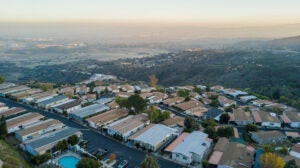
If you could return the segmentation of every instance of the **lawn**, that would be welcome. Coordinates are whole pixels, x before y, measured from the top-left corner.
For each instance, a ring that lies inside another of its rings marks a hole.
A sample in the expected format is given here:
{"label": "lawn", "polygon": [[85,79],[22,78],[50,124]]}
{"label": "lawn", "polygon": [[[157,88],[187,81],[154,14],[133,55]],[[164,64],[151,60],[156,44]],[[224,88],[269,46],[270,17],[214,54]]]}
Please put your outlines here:
{"label": "lawn", "polygon": [[3,140],[0,140],[0,157],[1,159],[4,163],[3,168],[29,168],[31,167],[22,157],[19,152]]}

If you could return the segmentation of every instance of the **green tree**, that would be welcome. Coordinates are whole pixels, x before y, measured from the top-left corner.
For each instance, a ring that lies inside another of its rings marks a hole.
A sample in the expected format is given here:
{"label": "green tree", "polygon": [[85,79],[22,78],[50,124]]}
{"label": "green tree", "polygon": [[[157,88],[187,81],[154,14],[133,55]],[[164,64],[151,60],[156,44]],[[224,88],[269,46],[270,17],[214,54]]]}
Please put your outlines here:
{"label": "green tree", "polygon": [[43,153],[45,154],[33,156],[31,159],[32,161],[35,165],[39,165],[49,160],[50,158],[51,160],[51,154],[47,153]]}
{"label": "green tree", "polygon": [[272,153],[276,150],[273,149],[275,148],[268,144],[266,145],[264,145],[263,148],[264,152],[267,153]]}
{"label": "green tree", "polygon": [[127,101],[126,106],[127,109],[135,114],[138,114],[144,111],[147,106],[147,102],[141,97],[137,94],[130,96]]}
{"label": "green tree", "polygon": [[178,90],[177,92],[177,96],[185,98],[185,101],[188,101],[189,99],[189,91],[181,89],[182,90]]}
{"label": "green tree", "polygon": [[191,132],[199,128],[199,126],[197,122],[192,118],[191,117],[187,117],[186,119],[185,117],[184,123],[185,127],[185,131],[187,132]]}
{"label": "green tree", "polygon": [[205,127],[204,131],[207,135],[208,133],[208,136],[209,138],[214,140],[214,142],[217,138],[217,133],[215,127],[212,127],[210,126],[206,128]]}
{"label": "green tree", "polygon": [[202,167],[205,168],[209,168],[209,162],[207,160],[203,160],[202,163]]}
{"label": "green tree", "polygon": [[284,168],[298,168],[297,164],[296,166],[296,161],[293,159],[287,162],[286,163]]}
{"label": "green tree", "polygon": [[143,160],[141,164],[141,168],[158,168],[160,167],[158,163],[156,158],[152,156],[148,155],[147,154],[144,160]]}
{"label": "green tree", "polygon": [[149,117],[151,122],[153,123],[157,123],[167,119],[170,118],[170,112],[166,111],[162,111],[157,108],[153,107],[155,106],[150,106],[146,112],[147,113]]}
{"label": "green tree", "polygon": [[3,139],[6,137],[8,132],[7,131],[6,121],[4,116],[2,114],[0,121],[0,138]]}
{"label": "green tree", "polygon": [[67,141],[70,145],[74,146],[75,145],[79,142],[79,137],[77,135],[73,135],[69,137]]}
{"label": "green tree", "polygon": [[65,140],[61,140],[63,141],[59,141],[57,144],[57,148],[58,150],[63,151],[67,149],[68,147],[68,142]]}
{"label": "green tree", "polygon": [[247,124],[245,127],[246,132],[257,132],[258,130],[258,129],[257,125],[253,124]]}
{"label": "green tree", "polygon": [[219,103],[217,99],[212,99],[211,103],[209,104],[214,107],[218,107]]}
{"label": "green tree", "polygon": [[101,166],[99,162],[94,159],[85,157],[81,159],[76,166],[76,168],[99,168]]}
{"label": "green tree", "polygon": [[217,122],[213,119],[208,119],[206,120],[201,122],[202,127],[206,128],[209,127],[213,127],[217,126]]}
{"label": "green tree", "polygon": [[281,148],[279,152],[284,155],[288,155],[289,153],[289,151],[287,147],[285,146],[283,146],[282,149]]}
{"label": "green tree", "polygon": [[115,101],[121,108],[127,107],[128,99],[126,98],[121,97],[117,97],[116,96]]}
{"label": "green tree", "polygon": [[220,137],[224,137],[229,138],[234,136],[234,132],[233,127],[229,126],[227,127],[219,127],[217,130],[217,135]]}
{"label": "green tree", "polygon": [[227,113],[223,113],[220,117],[220,123],[228,123],[228,122],[230,118],[229,114]]}
{"label": "green tree", "polygon": [[0,84],[5,82],[6,78],[4,76],[0,76]]}
{"label": "green tree", "polygon": [[194,87],[193,91],[201,95],[202,93],[202,92],[201,88],[197,87]]}

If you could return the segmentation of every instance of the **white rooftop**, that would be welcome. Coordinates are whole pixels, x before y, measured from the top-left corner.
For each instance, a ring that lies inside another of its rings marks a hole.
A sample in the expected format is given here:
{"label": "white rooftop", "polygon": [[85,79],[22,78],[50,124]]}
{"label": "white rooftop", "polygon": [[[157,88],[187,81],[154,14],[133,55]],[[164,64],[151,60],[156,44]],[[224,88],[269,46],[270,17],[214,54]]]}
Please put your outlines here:
{"label": "white rooftop", "polygon": [[211,142],[207,140],[208,135],[205,133],[199,131],[195,131],[191,133],[190,133],[181,143],[176,146],[172,152],[177,153],[179,153],[188,157],[192,157],[192,153],[198,154],[198,155],[202,156],[205,151],[210,147]]}
{"label": "white rooftop", "polygon": [[109,107],[101,104],[95,104],[88,106],[72,112],[70,113],[72,114],[82,118],[92,115],[99,112],[102,112],[109,109]]}
{"label": "white rooftop", "polygon": [[160,143],[167,137],[171,136],[172,134],[176,134],[177,130],[173,128],[168,127],[164,125],[159,124],[155,124],[155,125],[140,135],[135,138],[134,140],[149,144],[153,146],[157,146]]}

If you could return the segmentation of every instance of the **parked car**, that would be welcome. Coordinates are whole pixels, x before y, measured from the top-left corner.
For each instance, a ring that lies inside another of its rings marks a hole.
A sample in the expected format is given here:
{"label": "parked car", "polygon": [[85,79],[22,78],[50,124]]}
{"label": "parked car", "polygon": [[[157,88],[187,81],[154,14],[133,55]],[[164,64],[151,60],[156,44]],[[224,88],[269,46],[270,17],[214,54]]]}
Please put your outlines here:
{"label": "parked car", "polygon": [[128,161],[127,160],[123,160],[118,166],[118,168],[126,168],[128,165]]}
{"label": "parked car", "polygon": [[101,155],[102,156],[106,155],[109,151],[110,150],[106,149],[98,148],[94,153],[93,151],[93,155],[96,156]]}

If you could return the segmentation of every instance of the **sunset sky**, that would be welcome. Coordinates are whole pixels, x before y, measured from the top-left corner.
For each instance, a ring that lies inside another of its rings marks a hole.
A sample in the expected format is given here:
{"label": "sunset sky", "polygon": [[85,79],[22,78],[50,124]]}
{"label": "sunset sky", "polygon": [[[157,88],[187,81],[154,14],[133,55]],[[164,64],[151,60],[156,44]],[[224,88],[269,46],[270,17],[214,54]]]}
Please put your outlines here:
{"label": "sunset sky", "polygon": [[0,22],[57,22],[74,21],[78,22],[82,21],[113,22],[127,21],[140,22],[152,22],[150,21],[161,22],[189,23],[210,24],[223,24],[250,25],[289,24],[300,23],[300,0],[1,0],[0,5]]}

